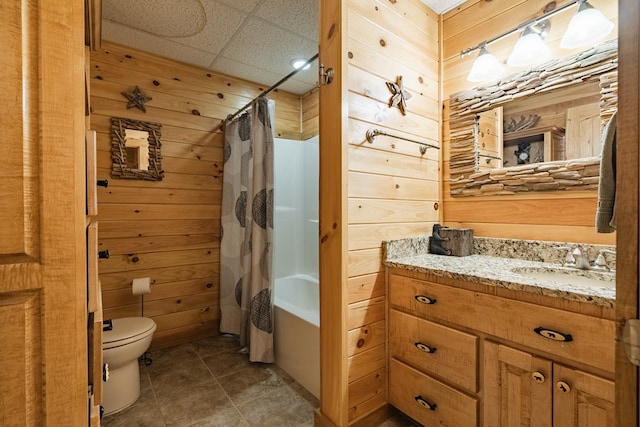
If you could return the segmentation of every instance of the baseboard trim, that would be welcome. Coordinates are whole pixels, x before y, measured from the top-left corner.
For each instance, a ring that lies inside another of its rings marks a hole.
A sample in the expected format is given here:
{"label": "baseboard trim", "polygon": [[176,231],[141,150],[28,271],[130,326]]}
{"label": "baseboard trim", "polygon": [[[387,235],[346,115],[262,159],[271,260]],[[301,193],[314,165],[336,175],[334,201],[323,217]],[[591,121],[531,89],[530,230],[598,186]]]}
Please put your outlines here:
{"label": "baseboard trim", "polygon": [[[349,427],[365,427],[378,426],[391,417],[396,414],[396,409],[389,404],[385,404],[373,412],[349,424]],[[314,417],[314,427],[342,427],[335,424],[321,413],[319,408],[315,410]]]}

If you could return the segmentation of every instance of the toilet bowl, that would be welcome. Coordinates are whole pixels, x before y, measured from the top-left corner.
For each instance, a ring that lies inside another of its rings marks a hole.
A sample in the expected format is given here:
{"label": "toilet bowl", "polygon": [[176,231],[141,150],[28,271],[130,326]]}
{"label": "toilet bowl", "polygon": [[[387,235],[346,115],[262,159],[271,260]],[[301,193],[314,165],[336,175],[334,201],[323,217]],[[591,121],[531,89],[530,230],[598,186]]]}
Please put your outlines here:
{"label": "toilet bowl", "polygon": [[102,404],[105,416],[122,410],[133,404],[138,398],[140,394],[140,379],[138,359],[150,346],[153,334],[156,328],[156,323],[151,319],[143,317],[129,317],[125,318],[112,319],[112,329],[103,331],[103,355],[104,363],[108,364],[109,374],[108,380],[103,383],[103,393]]}

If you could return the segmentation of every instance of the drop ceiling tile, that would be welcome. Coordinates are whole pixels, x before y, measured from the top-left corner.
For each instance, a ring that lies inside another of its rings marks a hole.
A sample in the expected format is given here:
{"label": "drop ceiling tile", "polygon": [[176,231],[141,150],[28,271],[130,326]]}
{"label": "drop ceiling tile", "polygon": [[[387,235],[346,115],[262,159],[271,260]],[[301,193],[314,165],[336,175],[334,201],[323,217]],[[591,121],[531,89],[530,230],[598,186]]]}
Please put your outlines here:
{"label": "drop ceiling tile", "polygon": [[231,41],[223,53],[224,57],[246,64],[251,64],[256,67],[271,71],[282,76],[287,75],[291,70],[290,61],[295,58],[309,58],[317,53],[317,44],[304,38],[277,27],[275,27],[260,19],[251,18]]}
{"label": "drop ceiling tile", "polygon": [[318,41],[318,0],[299,0],[295,1],[285,0],[264,0],[258,9],[256,15],[274,24],[313,41]]}
{"label": "drop ceiling tile", "polygon": [[[266,89],[279,81],[289,73],[281,74],[272,72],[250,65],[235,61],[231,59],[222,57],[217,58],[214,69],[215,71],[233,76],[238,76],[242,75],[244,79],[264,85],[264,89]],[[292,78],[279,87],[282,89],[297,94],[302,94],[307,92],[315,87],[315,80],[307,81],[303,81]]]}
{"label": "drop ceiling tile", "polygon": [[208,52],[216,54],[220,52],[243,24],[248,15],[229,7],[219,2],[208,1],[203,3],[206,14],[206,23],[202,29],[198,34],[188,37],[180,37],[170,38],[174,41]]}
{"label": "drop ceiling tile", "polygon": [[228,58],[222,56],[218,56],[212,69],[212,70],[232,76],[242,76],[242,78],[265,86],[265,89],[280,80],[284,75],[276,73],[254,66],[250,65]]}
{"label": "drop ceiling tile", "polygon": [[103,20],[102,35],[104,40],[109,41],[164,57],[169,58],[202,67],[206,67],[214,60],[215,55],[208,53],[141,31],[137,30],[115,23],[111,21]]}
{"label": "drop ceiling tile", "polygon": [[291,79],[281,85],[279,89],[295,94],[302,95],[308,92],[317,86],[315,84],[311,85],[309,83],[298,81],[300,80]]}
{"label": "drop ceiling tile", "polygon": [[103,5],[103,15],[105,19],[152,34],[160,36],[181,37],[198,34],[204,27],[206,23],[206,16],[205,9],[199,0],[181,0],[180,7],[176,7],[174,0],[141,0],[132,2],[128,0],[104,0]]}
{"label": "drop ceiling tile", "polygon": [[467,0],[420,0],[425,4],[430,7],[433,11],[439,14],[444,13],[465,2]]}

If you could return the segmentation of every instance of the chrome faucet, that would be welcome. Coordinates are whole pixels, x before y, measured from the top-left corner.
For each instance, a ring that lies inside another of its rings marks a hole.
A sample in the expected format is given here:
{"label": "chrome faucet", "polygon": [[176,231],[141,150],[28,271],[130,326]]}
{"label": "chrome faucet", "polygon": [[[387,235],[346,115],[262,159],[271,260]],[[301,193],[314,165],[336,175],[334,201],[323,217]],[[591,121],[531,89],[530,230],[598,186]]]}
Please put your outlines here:
{"label": "chrome faucet", "polygon": [[571,253],[575,261],[574,266],[575,268],[584,270],[588,270],[591,268],[588,251],[587,249],[580,247],[575,247]]}
{"label": "chrome faucet", "polygon": [[587,250],[579,246],[573,248],[564,246],[562,247],[557,247],[554,249],[561,250],[568,250],[567,254],[562,264],[563,267],[568,267],[587,270],[591,267]]}

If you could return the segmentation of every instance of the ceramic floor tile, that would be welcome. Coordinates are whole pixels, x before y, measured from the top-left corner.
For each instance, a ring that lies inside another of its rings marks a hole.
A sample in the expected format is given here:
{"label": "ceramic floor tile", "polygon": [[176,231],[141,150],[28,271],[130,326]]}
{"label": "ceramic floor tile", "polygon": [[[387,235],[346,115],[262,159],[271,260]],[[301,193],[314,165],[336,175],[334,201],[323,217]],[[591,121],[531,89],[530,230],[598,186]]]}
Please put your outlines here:
{"label": "ceramic floor tile", "polygon": [[[153,391],[149,385],[144,386],[145,381],[141,378],[141,393],[139,399],[131,406],[117,413],[105,416],[101,421],[101,426],[106,427],[130,427],[134,426],[141,427],[159,427],[164,426],[163,418],[159,408],[156,403]],[[148,378],[146,381],[148,383]]]}
{"label": "ceramic floor tile", "polygon": [[206,382],[214,380],[208,368],[201,359],[187,361],[167,367],[165,371],[158,370],[149,375],[153,389],[158,398],[173,394],[177,390],[183,391]]}
{"label": "ceramic floor tile", "polygon": [[212,416],[195,423],[188,427],[222,427],[226,426],[233,427],[250,427],[250,425],[246,422],[235,408],[220,411]]}
{"label": "ceramic floor tile", "polygon": [[145,370],[149,378],[154,391],[158,397],[170,394],[175,390],[189,388],[213,379],[212,375],[198,354],[194,346],[190,344],[186,344],[170,348],[156,351],[152,354],[153,360],[151,365],[145,366]]}
{"label": "ceramic floor tile", "polygon": [[271,365],[261,364],[255,364],[229,375],[218,377],[219,383],[232,400],[234,404],[238,405],[257,398],[278,388],[286,386],[286,382],[271,369]]}
{"label": "ceramic floor tile", "polygon": [[290,384],[290,387],[298,394],[309,403],[310,403],[313,408],[319,408],[320,402],[318,398],[314,396],[311,392],[306,389],[300,384],[294,381],[294,382]]}
{"label": "ceramic floor tile", "polygon": [[[153,362],[150,366],[140,365],[141,396],[132,406],[116,414],[104,417],[101,424],[105,427],[264,427],[313,427],[314,412],[320,401],[275,364],[258,364],[249,362],[247,354],[238,353],[237,340],[233,337],[216,337],[157,351],[151,354]],[[416,427],[419,425],[398,414],[378,427]]]}
{"label": "ceramic floor tile", "polygon": [[206,357],[202,359],[206,364],[216,378],[232,374],[250,366],[252,364],[248,359],[248,355],[246,354],[233,351],[226,351],[210,357]]}
{"label": "ceramic floor tile", "polygon": [[195,386],[187,391],[181,390],[176,390],[173,394],[169,394],[158,398],[158,404],[164,418],[165,425],[168,427],[187,427],[206,419],[217,415],[223,411],[233,409],[233,405],[218,383],[214,380]]}
{"label": "ceramic floor tile", "polygon": [[287,426],[296,427],[313,418],[314,408],[305,400],[287,386],[278,389],[259,398],[250,401],[238,406],[239,411],[251,426],[270,427],[283,427]]}
{"label": "ceramic floor tile", "polygon": [[197,360],[199,356],[195,348],[192,344],[185,344],[165,349],[157,350],[148,353],[153,363],[145,367],[151,376],[155,372],[163,372],[167,367],[171,367],[177,364],[192,360]]}
{"label": "ceramic floor tile", "polygon": [[237,337],[228,335],[221,335],[219,336],[202,339],[192,343],[196,351],[200,357],[208,357],[216,355],[222,352],[228,351],[237,352],[241,347]]}

